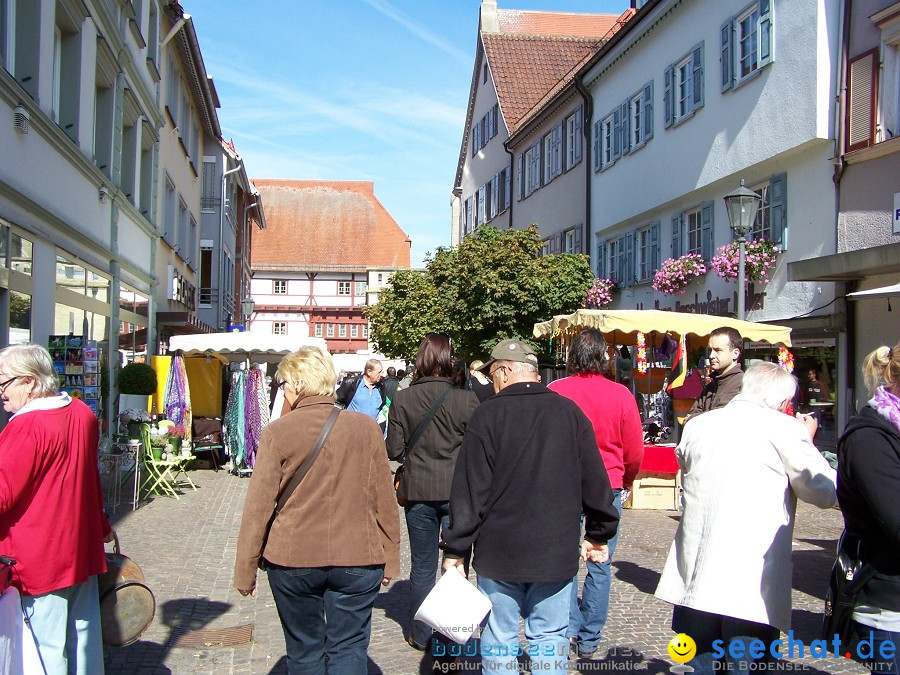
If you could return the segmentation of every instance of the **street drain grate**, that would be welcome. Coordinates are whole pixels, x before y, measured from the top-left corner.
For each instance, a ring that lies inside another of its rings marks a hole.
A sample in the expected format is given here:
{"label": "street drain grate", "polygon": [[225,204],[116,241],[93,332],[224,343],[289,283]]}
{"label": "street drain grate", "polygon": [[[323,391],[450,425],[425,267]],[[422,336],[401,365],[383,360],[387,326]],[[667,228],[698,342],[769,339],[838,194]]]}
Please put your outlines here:
{"label": "street drain grate", "polygon": [[252,643],[254,623],[238,626],[219,629],[189,630],[176,629],[172,636],[171,645],[175,648],[200,648],[231,647]]}

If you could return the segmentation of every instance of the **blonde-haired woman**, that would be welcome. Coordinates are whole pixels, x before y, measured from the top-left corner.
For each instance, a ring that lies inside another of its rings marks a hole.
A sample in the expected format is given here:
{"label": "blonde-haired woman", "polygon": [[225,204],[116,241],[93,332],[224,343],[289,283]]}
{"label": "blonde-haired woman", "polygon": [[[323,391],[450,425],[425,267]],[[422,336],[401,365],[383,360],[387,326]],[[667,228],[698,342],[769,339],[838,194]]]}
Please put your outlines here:
{"label": "blonde-haired woman", "polygon": [[342,410],[307,475],[275,515],[275,505],[280,493],[312,451],[334,407],[335,376],[331,356],[316,347],[305,347],[285,357],[276,371],[291,411],[263,429],[257,459],[245,502],[237,549],[234,585],[242,595],[255,595],[257,567],[263,560],[284,632],[289,673],[366,673],[372,608],[380,587],[399,573],[399,518],[381,430],[372,418],[357,412]]}
{"label": "blonde-haired woman", "polygon": [[895,648],[900,642],[900,495],[900,341],[892,348],[882,346],[870,353],[864,360],[862,372],[872,398],[848,424],[838,444],[838,498],[848,534],[853,542],[859,541],[862,560],[872,566],[876,572],[859,593],[853,615],[853,629],[857,639],[873,639],[872,658],[866,660],[873,672],[899,674],[900,666],[896,649],[890,648],[885,658],[880,646],[891,642]]}
{"label": "blonde-haired woman", "polygon": [[86,404],[58,391],[58,381],[49,352],[39,344],[12,345],[0,350],[0,398],[7,413],[13,415],[0,435],[0,553],[18,560],[13,582],[22,595],[22,607],[29,621],[26,636],[34,639],[45,673],[104,673],[97,575],[106,571],[103,541],[112,541],[113,533],[102,509],[103,500],[97,463],[99,429],[96,417]]}

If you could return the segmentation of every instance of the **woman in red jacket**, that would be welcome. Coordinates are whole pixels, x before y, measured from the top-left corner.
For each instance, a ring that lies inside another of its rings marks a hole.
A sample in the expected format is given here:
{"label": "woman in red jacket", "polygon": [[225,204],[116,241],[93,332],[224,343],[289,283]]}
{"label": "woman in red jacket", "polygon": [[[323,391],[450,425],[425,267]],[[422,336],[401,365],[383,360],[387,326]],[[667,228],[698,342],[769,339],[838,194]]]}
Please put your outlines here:
{"label": "woman in red jacket", "polygon": [[97,577],[106,570],[103,542],[112,540],[113,534],[103,510],[103,500],[97,464],[99,430],[96,417],[84,403],[58,391],[58,382],[49,352],[38,344],[13,345],[0,350],[0,399],[11,418],[0,434],[0,552],[17,560],[14,584],[22,595],[22,603],[45,673],[104,673]]}

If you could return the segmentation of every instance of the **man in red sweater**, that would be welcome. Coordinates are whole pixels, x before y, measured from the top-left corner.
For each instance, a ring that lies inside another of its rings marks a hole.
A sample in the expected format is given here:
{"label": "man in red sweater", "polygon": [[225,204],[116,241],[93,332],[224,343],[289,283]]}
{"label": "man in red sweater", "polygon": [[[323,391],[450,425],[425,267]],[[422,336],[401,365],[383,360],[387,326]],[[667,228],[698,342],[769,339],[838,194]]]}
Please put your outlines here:
{"label": "man in red sweater", "polygon": [[[592,423],[597,442],[613,491],[613,503],[621,516],[621,494],[623,488],[630,489],[639,470],[643,456],[643,430],[636,402],[631,392],[624,386],[608,379],[609,365],[606,340],[597,329],[584,329],[572,340],[567,361],[568,377],[552,382],[549,388],[575,402]],[[579,657],[590,657],[597,650],[608,613],[611,573],[611,561],[617,541],[617,534],[608,541],[609,557],[605,563],[587,562],[587,575],[585,579],[580,606],[577,595],[577,576],[573,582],[569,625],[567,633]]]}

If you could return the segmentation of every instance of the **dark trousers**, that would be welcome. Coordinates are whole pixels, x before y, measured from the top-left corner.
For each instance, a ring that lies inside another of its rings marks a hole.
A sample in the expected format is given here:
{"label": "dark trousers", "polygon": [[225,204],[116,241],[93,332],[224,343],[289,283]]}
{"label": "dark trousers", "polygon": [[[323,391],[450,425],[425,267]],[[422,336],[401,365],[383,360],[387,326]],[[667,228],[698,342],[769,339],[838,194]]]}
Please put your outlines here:
{"label": "dark trousers", "polygon": [[[410,605],[411,615],[415,613],[435,584],[439,553],[438,547],[441,531],[449,527],[449,502],[408,502],[405,507],[405,511],[411,554],[410,585]],[[420,621],[412,621],[411,634],[414,641],[423,647],[429,647],[432,631],[430,627]]]}
{"label": "dark trousers", "polygon": [[292,675],[311,675],[332,673],[364,675],[367,671],[367,649],[370,642],[372,609],[383,578],[383,566],[306,568],[287,568],[269,565],[268,577],[284,632],[286,644],[288,672]]}
{"label": "dark trousers", "polygon": [[[852,621],[853,640],[857,645],[856,650],[857,654],[861,652],[861,658],[873,673],[889,675],[900,675],[900,636],[900,632],[895,632],[874,628]],[[881,655],[882,644],[893,643],[894,649],[887,649],[885,653],[892,653],[892,656],[885,657]],[[866,646],[861,648],[858,643],[862,640],[867,641]]]}
{"label": "dark trousers", "polygon": [[[744,675],[751,672],[751,663],[767,663],[776,661],[769,651],[770,643],[779,638],[779,630],[768,625],[712,613],[705,612],[682,606],[675,606],[673,611],[672,628],[676,633],[684,633],[691,637],[696,644],[696,656],[687,663],[697,675],[705,675],[720,671],[732,674]],[[748,648],[753,639],[761,640],[765,646],[765,652],[762,657],[755,659],[749,655]],[[728,645],[733,641],[744,644],[743,652],[744,656],[740,658],[731,657]],[[714,640],[722,640],[725,654],[722,658],[716,659],[712,653]],[[721,664],[718,668],[713,664],[717,661]]]}

